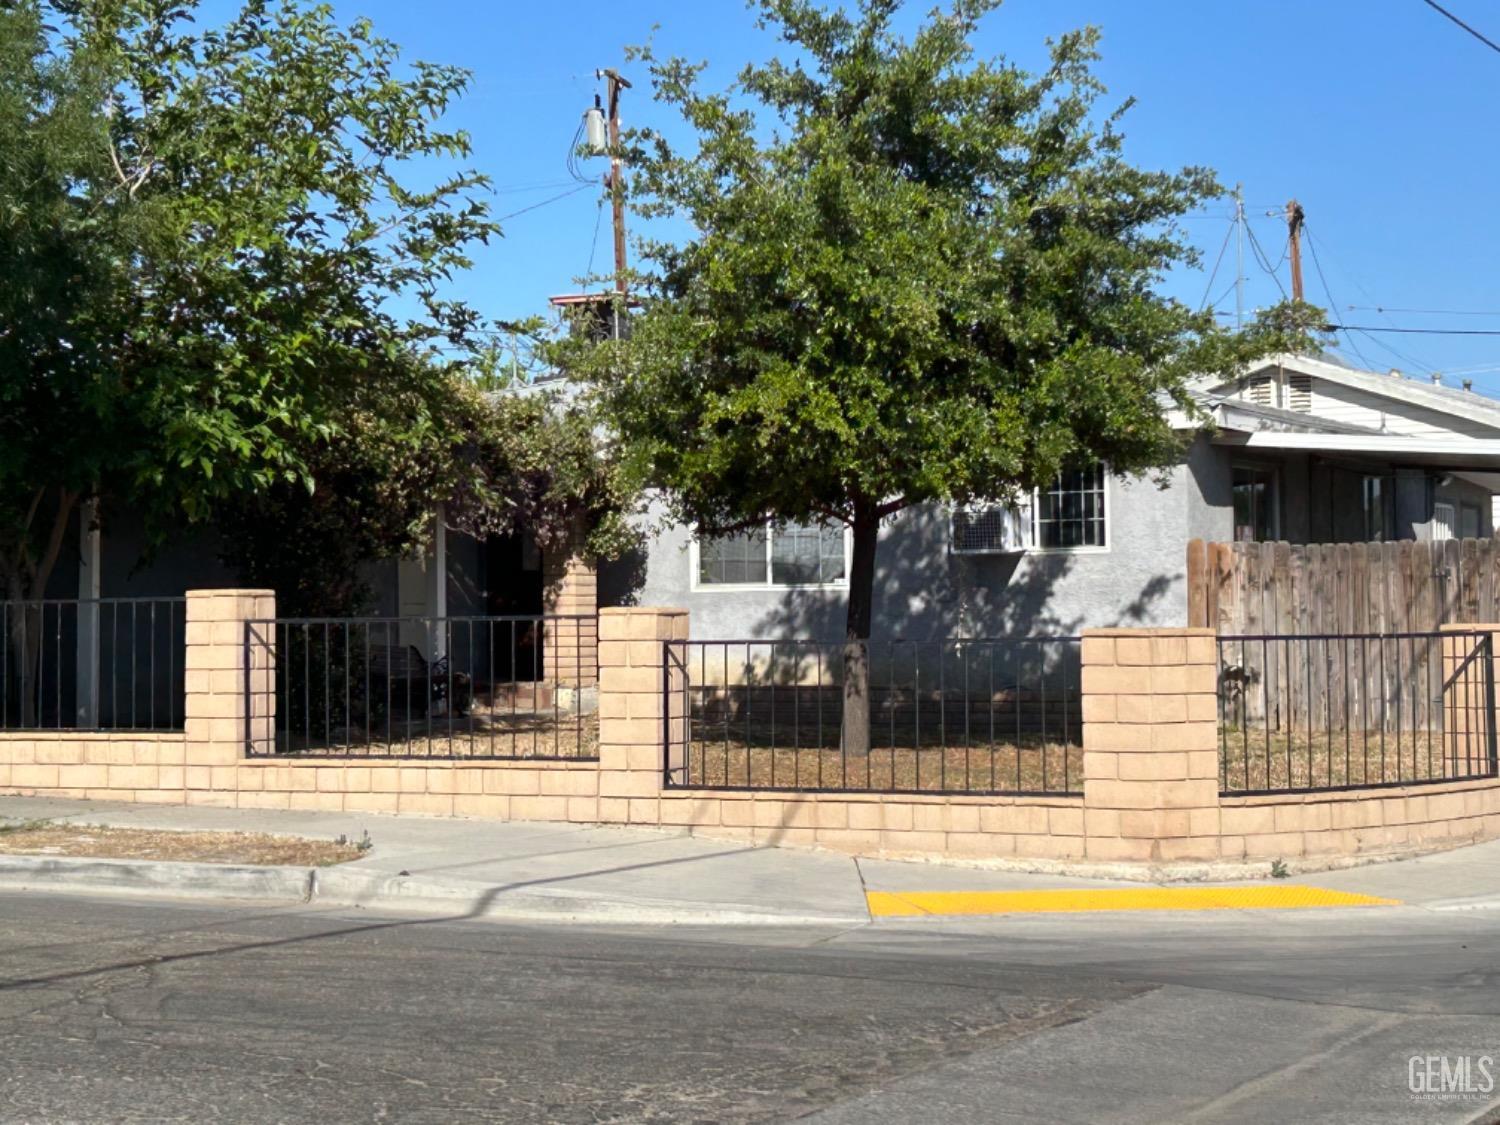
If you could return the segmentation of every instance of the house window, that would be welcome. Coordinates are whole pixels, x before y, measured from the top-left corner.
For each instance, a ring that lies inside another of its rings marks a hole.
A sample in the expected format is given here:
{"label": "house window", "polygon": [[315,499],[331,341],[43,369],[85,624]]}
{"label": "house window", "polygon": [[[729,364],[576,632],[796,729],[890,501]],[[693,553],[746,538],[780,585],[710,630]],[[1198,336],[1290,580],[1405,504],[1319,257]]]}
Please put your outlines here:
{"label": "house window", "polygon": [[841,525],[788,525],[696,540],[695,582],[701,587],[784,587],[846,584],[847,533]]}
{"label": "house window", "polygon": [[1273,405],[1274,387],[1273,382],[1269,376],[1260,376],[1250,380],[1244,387],[1243,396],[1246,401],[1263,406],[1269,406]]}
{"label": "house window", "polygon": [[1461,537],[1466,538],[1481,538],[1485,533],[1481,527],[1481,510],[1478,505],[1462,504],[1460,508],[1460,521]]}
{"label": "house window", "polygon": [[1278,539],[1279,475],[1277,469],[1264,467],[1237,465],[1233,467],[1233,480],[1234,540],[1244,542],[1266,542]]}
{"label": "house window", "polygon": [[1060,472],[1051,484],[1037,490],[1034,502],[1034,544],[1041,550],[1059,550],[1106,546],[1105,468],[1101,463],[1085,469]]}
{"label": "house window", "polygon": [[957,555],[1012,554],[1039,551],[1102,550],[1108,547],[1108,519],[1105,466],[1099,464],[1086,469],[1060,472],[1051,484],[1023,495],[1016,504],[972,504],[955,508],[951,514],[951,549]]}
{"label": "house window", "polygon": [[1361,477],[1365,540],[1371,542],[1382,542],[1391,539],[1394,520],[1394,496],[1393,479],[1387,476],[1367,475]]}

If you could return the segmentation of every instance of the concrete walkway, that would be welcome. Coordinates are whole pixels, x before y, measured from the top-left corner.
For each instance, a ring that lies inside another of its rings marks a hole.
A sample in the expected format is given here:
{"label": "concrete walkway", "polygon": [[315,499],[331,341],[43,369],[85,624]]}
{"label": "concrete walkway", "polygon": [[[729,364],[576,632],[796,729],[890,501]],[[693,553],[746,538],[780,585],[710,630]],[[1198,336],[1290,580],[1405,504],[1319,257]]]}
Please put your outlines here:
{"label": "concrete walkway", "polygon": [[[0,797],[0,826],[36,820],[146,829],[260,832],[328,839],[369,835],[374,845],[369,855],[351,863],[316,870],[150,862],[0,856],[0,887],[64,888],[276,899],[419,909],[447,914],[634,924],[865,924],[875,915],[897,914],[904,923],[928,911],[912,903],[966,902],[972,909],[935,908],[932,913],[1007,914],[1014,912],[1090,911],[1201,909],[1205,899],[1215,908],[1347,904],[1349,896],[1367,896],[1431,910],[1500,908],[1500,842],[1280,882],[1193,884],[1179,903],[1151,884],[1004,872],[940,865],[849,858],[826,852],[758,847],[650,830],[520,822],[406,818],[365,814],[242,810],[53,799]],[[1202,894],[1211,887],[1257,889],[1241,896]],[[1287,895],[1266,894],[1279,886]]]}

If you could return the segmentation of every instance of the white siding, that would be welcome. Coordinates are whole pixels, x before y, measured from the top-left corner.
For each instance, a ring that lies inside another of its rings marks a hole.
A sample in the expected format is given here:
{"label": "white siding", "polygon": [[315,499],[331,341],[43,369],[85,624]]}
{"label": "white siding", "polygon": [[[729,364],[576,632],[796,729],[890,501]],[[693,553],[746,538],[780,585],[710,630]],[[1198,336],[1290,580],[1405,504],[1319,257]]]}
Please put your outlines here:
{"label": "white siding", "polygon": [[1500,425],[1407,403],[1381,394],[1375,388],[1382,379],[1395,379],[1390,376],[1368,376],[1374,386],[1370,390],[1348,386],[1314,375],[1309,377],[1288,369],[1284,380],[1277,378],[1274,372],[1262,372],[1234,386],[1233,397],[1259,405],[1273,406],[1333,422],[1355,425],[1387,433],[1408,436],[1434,436],[1457,435],[1485,438],[1500,436]]}

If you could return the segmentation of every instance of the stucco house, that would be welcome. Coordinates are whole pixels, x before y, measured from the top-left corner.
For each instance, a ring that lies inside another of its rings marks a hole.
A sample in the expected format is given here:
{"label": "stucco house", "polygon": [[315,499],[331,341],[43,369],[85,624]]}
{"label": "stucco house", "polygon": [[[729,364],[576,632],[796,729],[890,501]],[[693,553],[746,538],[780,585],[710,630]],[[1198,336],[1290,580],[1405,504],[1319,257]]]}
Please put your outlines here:
{"label": "stucco house", "polygon": [[[1099,465],[1065,474],[1017,508],[981,507],[958,513],[936,505],[905,511],[881,531],[873,630],[878,636],[920,639],[1073,633],[1089,626],[1183,624],[1186,619],[1185,553],[1188,540],[1278,539],[1324,542],[1490,536],[1500,487],[1500,400],[1402,375],[1357,370],[1325,358],[1297,356],[1268,361],[1228,383],[1205,383],[1193,389],[1212,423],[1206,430],[1184,416],[1175,420],[1188,439],[1183,461],[1167,470],[1163,487],[1149,479],[1120,479]],[[593,570],[565,551],[541,552],[522,535],[482,542],[445,529],[422,558],[371,565],[376,614],[427,617],[591,612],[601,604],[675,605],[691,608],[694,634],[701,639],[838,638],[843,634],[849,545],[842,529],[789,527],[701,542],[688,527],[652,521],[654,532],[639,555]],[[210,535],[184,538],[142,560],[143,543],[125,513],[106,513],[96,526],[85,514],[54,574],[48,596],[63,598],[173,597],[188,588],[236,583]]]}
{"label": "stucco house", "polygon": [[[873,629],[879,636],[919,638],[1073,633],[1085,627],[1183,625],[1186,619],[1185,547],[1189,540],[1286,540],[1299,543],[1490,536],[1494,527],[1493,504],[1500,487],[1500,400],[1400,375],[1357,370],[1325,358],[1287,356],[1263,363],[1232,382],[1205,382],[1193,389],[1213,427],[1204,431],[1180,414],[1175,422],[1190,438],[1183,461],[1167,471],[1165,485],[1115,477],[1102,465],[1068,473],[1015,509],[985,508],[955,513],[937,505],[906,511],[882,530]],[[838,529],[787,528],[701,543],[687,527],[673,526],[651,538],[643,564],[644,584],[630,593],[640,604],[688,606],[695,635],[704,639],[798,637],[834,640],[842,635],[848,542]],[[608,567],[601,575],[601,598],[626,596]]]}

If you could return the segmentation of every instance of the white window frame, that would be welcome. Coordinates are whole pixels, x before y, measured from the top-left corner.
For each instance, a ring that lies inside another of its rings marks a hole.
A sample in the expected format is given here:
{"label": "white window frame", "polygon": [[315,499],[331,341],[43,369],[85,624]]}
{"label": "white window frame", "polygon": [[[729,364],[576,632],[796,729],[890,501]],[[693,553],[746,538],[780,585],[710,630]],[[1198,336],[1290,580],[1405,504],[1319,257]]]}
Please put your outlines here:
{"label": "white window frame", "polygon": [[[952,510],[949,511],[948,550],[957,557],[968,557],[1032,555],[1084,555],[1109,553],[1112,548],[1112,485],[1113,477],[1107,464],[1100,463],[1102,477],[1104,540],[1103,544],[1056,547],[1044,547],[1038,543],[1038,521],[1040,488],[1032,488],[1025,503],[1022,522],[1026,529],[1026,543],[1015,550],[973,551],[953,551]],[[1024,505],[1014,505],[1015,510]]]}
{"label": "white window frame", "polygon": [[696,526],[692,528],[689,546],[690,591],[695,593],[742,592],[796,590],[843,590],[848,588],[850,567],[852,560],[852,529],[847,525],[843,525],[844,555],[844,577],[830,582],[804,583],[776,583],[772,581],[772,546],[775,533],[774,525],[769,520],[765,526],[766,546],[767,580],[762,583],[703,583],[700,578],[700,536]]}
{"label": "white window frame", "polygon": [[1038,520],[1040,488],[1033,489],[1031,500],[1031,544],[1024,553],[1034,555],[1095,555],[1109,553],[1112,548],[1112,475],[1107,464],[1101,462],[1099,466],[1102,476],[1104,539],[1103,544],[1066,547],[1042,547],[1038,541]]}

